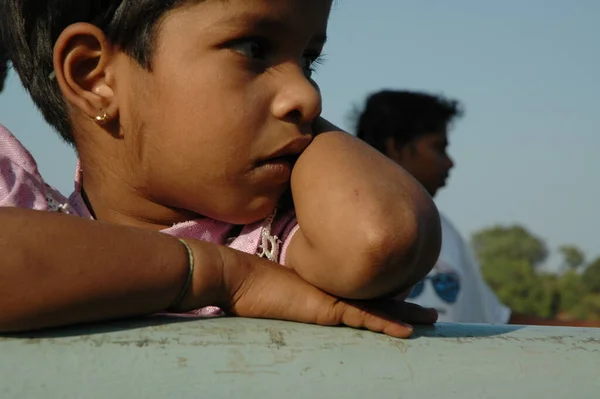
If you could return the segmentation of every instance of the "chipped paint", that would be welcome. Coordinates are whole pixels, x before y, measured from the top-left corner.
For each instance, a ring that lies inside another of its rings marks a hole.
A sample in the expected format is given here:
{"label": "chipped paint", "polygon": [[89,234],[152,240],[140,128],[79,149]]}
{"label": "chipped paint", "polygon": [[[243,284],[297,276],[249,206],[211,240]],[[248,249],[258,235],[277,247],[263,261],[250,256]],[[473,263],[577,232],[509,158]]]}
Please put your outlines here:
{"label": "chipped paint", "polygon": [[597,397],[600,387],[600,329],[440,324],[434,327],[418,328],[413,339],[400,340],[364,331],[261,320],[230,318],[173,322],[172,320],[153,318],[0,338],[0,395],[1,399],[47,397],[90,397],[89,392],[97,392],[102,397],[186,398],[209,397],[254,397],[268,398],[347,397],[441,397],[445,399],[479,397],[491,398],[522,397],[567,398],[572,399]]}

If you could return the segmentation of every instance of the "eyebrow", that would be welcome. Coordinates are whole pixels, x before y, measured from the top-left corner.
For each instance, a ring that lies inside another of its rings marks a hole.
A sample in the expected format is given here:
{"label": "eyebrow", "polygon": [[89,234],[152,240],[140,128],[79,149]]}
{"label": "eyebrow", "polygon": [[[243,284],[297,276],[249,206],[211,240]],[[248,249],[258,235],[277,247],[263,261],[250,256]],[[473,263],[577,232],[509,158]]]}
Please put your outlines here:
{"label": "eyebrow", "polygon": [[[219,21],[218,25],[236,25],[254,29],[259,31],[280,34],[288,34],[293,30],[283,20],[265,16],[261,14],[247,12],[245,13],[241,13]],[[327,34],[317,34],[311,38],[310,43],[314,45],[324,46],[327,41]]]}

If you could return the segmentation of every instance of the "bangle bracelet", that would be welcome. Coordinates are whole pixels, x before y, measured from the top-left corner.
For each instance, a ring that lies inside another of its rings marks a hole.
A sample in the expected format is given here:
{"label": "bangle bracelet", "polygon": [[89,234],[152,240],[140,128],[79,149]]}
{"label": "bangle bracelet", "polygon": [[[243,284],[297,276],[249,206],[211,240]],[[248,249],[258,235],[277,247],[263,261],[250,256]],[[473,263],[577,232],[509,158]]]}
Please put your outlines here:
{"label": "bangle bracelet", "polygon": [[176,312],[180,304],[187,293],[191,284],[193,278],[195,267],[195,260],[193,252],[191,248],[187,242],[182,239],[178,239],[184,246],[187,252],[188,256],[188,273],[184,284],[180,292],[175,300],[172,305],[166,310]]}

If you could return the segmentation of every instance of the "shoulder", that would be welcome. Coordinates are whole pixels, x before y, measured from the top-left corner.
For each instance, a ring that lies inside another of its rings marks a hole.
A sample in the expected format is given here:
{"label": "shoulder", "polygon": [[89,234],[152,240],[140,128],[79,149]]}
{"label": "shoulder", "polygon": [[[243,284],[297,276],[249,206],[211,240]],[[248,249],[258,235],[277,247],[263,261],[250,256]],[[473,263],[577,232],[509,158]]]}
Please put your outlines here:
{"label": "shoulder", "polygon": [[465,246],[465,242],[462,236],[458,230],[452,222],[444,215],[440,213],[441,226],[442,232],[442,248],[447,247],[461,247]]}
{"label": "shoulder", "polygon": [[11,207],[19,207],[40,210],[47,210],[48,206],[46,198],[47,186],[38,171],[37,165],[33,157],[12,133],[0,124],[0,206]]}
{"label": "shoulder", "polygon": [[454,268],[462,270],[466,268],[465,261],[467,254],[467,250],[466,245],[462,237],[458,231],[446,216],[440,214],[442,233],[442,243],[439,258],[440,261],[453,266]]}
{"label": "shoulder", "polygon": [[447,216],[440,212],[440,218],[442,230],[443,235],[444,234],[449,234],[453,235],[460,236],[460,234],[455,226],[450,220]]}
{"label": "shoulder", "polygon": [[33,174],[37,173],[37,165],[32,156],[21,143],[7,128],[0,124],[0,158],[7,164],[9,163],[15,167],[19,167]]}

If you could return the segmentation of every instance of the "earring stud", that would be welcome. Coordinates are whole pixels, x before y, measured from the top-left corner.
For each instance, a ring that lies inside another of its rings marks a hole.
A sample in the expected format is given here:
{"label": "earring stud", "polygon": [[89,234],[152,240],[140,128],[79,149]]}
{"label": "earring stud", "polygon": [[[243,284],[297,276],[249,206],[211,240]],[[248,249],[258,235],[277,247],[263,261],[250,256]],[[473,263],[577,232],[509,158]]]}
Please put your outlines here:
{"label": "earring stud", "polygon": [[95,117],[94,120],[97,124],[101,125],[106,124],[109,118],[109,116],[106,111],[103,111],[103,114]]}

